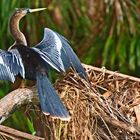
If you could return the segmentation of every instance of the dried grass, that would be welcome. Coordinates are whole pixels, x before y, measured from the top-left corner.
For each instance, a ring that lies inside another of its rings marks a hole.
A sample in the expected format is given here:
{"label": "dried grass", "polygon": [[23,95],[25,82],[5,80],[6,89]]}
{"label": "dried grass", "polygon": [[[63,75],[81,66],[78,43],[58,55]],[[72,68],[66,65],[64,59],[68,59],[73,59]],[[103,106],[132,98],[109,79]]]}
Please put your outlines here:
{"label": "dried grass", "polygon": [[72,72],[68,72],[63,79],[56,82],[55,87],[64,103],[69,111],[71,116],[70,122],[63,122],[59,120],[55,120],[49,117],[41,116],[41,122],[42,122],[41,126],[44,125],[44,134],[46,139],[53,140],[113,140],[139,140],[140,138],[140,82],[134,81],[127,78],[121,77],[116,73],[111,74],[107,74],[104,68],[99,71],[95,71],[92,69],[87,67],[86,71],[87,71],[89,78],[90,83],[88,83],[79,77],[79,76]]}

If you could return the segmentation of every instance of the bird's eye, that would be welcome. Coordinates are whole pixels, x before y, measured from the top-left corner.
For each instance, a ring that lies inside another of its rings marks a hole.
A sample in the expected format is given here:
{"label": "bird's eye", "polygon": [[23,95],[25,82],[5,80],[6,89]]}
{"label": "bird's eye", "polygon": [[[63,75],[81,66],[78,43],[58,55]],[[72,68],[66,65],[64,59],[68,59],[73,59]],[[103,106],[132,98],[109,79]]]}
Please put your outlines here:
{"label": "bird's eye", "polygon": [[21,11],[21,9],[19,8],[14,8],[16,9],[16,13],[19,14]]}

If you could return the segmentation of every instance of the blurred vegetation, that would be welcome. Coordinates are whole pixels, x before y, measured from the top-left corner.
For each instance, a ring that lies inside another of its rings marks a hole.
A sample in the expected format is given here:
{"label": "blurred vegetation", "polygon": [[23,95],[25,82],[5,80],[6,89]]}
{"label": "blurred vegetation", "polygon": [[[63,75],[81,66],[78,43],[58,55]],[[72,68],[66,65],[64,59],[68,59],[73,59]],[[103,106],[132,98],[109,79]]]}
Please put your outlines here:
{"label": "blurred vegetation", "polygon": [[[37,0],[32,1],[22,0],[0,0],[0,28],[1,26],[0,35],[0,49],[7,49],[14,42],[8,31],[8,21],[10,16],[14,10],[18,7],[28,7],[32,8],[45,7],[49,8],[45,11],[32,14],[28,15],[24,18],[20,24],[22,30],[26,36],[28,41],[28,45],[32,46],[39,42],[43,37],[43,31],[44,27],[48,27],[66,36],[71,43],[73,48],[84,63],[89,64],[100,67],[104,66],[108,69],[120,71],[120,72],[132,75],[139,77],[140,73],[140,1],[134,0],[76,0],[78,1],[73,0],[69,1],[69,0],[62,1],[64,0],[41,0],[43,1]],[[19,128],[22,130],[30,131],[33,134],[35,130],[33,128],[32,123],[28,118],[24,118],[22,113],[17,112],[10,120],[5,123]],[[0,96],[2,96],[10,90],[10,86],[9,83],[0,82]],[[19,121],[23,118],[23,122]]]}

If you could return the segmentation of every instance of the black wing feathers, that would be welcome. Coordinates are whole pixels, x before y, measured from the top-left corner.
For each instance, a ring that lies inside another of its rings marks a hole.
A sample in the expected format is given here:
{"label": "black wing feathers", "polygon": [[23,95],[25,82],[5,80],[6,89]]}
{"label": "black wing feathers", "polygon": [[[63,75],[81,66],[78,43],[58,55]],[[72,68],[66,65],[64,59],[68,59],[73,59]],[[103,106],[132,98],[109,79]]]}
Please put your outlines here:
{"label": "black wing feathers", "polygon": [[19,74],[24,78],[25,76],[24,67],[22,61],[22,60],[19,53],[16,49],[11,49],[13,50],[7,51],[0,50],[0,79],[3,80],[8,80],[12,82],[16,81],[15,80],[15,76]]}
{"label": "black wing feathers", "polygon": [[33,48],[32,48],[33,50],[38,52],[43,60],[47,63],[52,67],[58,71],[60,72],[63,71],[63,72],[65,71],[62,60],[60,56],[61,56],[60,52],[61,48],[61,44],[62,46],[61,42],[58,37],[55,33],[56,32],[51,32],[53,31],[47,28],[45,28],[44,37],[42,41],[37,45]]}
{"label": "black wing feathers", "polygon": [[88,78],[87,74],[84,69],[82,65],[81,64],[80,60],[79,59],[73,50],[70,46],[68,40],[62,36],[57,33],[57,34],[60,39],[62,43],[62,47],[63,45],[61,52],[62,50],[61,57],[62,59],[66,70],[70,68],[71,67],[83,78],[86,80],[88,80]]}

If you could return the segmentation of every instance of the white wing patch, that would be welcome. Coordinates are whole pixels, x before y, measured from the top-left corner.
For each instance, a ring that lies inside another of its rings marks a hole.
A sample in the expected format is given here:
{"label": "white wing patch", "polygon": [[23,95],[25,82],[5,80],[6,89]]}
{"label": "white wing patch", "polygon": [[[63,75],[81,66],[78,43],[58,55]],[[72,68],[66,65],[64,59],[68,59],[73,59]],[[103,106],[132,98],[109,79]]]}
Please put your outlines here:
{"label": "white wing patch", "polygon": [[4,63],[2,56],[0,56],[0,77],[2,80],[6,80],[4,79],[9,80],[14,83],[15,79],[14,75],[15,74],[11,73],[10,68],[6,65]]}
{"label": "white wing patch", "polygon": [[56,33],[51,30],[54,36],[54,40],[56,45],[56,47],[59,53],[59,58],[58,58],[61,65],[60,64],[61,69],[65,72],[65,70],[62,59],[61,60],[61,55],[62,43],[60,39],[57,35]]}
{"label": "white wing patch", "polygon": [[56,44],[56,47],[60,55],[61,55],[62,42],[61,41],[57,35],[55,35],[57,34],[53,32],[55,44]]}
{"label": "white wing patch", "polygon": [[18,73],[22,76],[23,80],[25,77],[25,71],[23,63],[20,55],[16,49],[10,50],[11,54],[12,52],[13,63],[17,64],[19,68],[19,69]]}
{"label": "white wing patch", "polygon": [[3,64],[4,66],[4,62],[1,56],[0,57],[0,64]]}

